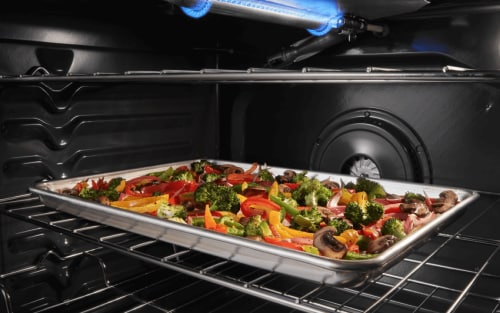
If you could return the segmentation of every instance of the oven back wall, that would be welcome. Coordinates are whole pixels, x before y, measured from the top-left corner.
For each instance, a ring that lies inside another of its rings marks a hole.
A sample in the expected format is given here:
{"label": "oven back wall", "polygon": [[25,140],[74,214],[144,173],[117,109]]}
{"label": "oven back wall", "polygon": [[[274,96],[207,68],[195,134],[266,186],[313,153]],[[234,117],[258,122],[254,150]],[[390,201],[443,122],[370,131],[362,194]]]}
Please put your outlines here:
{"label": "oven back wall", "polygon": [[498,86],[475,83],[370,83],[343,84],[289,85],[253,86],[243,91],[235,103],[233,119],[244,115],[245,123],[233,123],[232,156],[237,159],[265,162],[272,165],[346,173],[356,170],[362,175],[390,179],[417,181],[442,185],[458,186],[493,192],[500,192],[496,178],[500,176],[500,165],[498,161],[500,147],[496,144],[500,117],[500,91]]}

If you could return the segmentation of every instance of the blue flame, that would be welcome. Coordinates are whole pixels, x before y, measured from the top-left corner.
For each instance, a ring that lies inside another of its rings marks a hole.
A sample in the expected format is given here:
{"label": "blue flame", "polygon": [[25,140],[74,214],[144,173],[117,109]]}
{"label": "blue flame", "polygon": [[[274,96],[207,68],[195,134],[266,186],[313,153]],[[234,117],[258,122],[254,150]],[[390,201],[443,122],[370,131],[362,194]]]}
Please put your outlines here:
{"label": "blue flame", "polygon": [[274,0],[270,1],[266,0],[199,0],[193,7],[182,7],[182,10],[188,15],[195,18],[199,18],[205,15],[210,9],[212,2],[224,2],[239,6],[256,8],[267,11],[278,12],[289,15],[309,19],[317,22],[320,26],[315,29],[307,29],[310,33],[316,36],[320,36],[326,34],[333,28],[337,28],[341,27],[342,15],[338,8],[335,0]]}
{"label": "blue flame", "polygon": [[198,0],[196,4],[194,6],[188,7],[181,7],[182,11],[187,15],[194,18],[200,18],[207,14],[208,13],[210,9],[212,4],[211,0]]}

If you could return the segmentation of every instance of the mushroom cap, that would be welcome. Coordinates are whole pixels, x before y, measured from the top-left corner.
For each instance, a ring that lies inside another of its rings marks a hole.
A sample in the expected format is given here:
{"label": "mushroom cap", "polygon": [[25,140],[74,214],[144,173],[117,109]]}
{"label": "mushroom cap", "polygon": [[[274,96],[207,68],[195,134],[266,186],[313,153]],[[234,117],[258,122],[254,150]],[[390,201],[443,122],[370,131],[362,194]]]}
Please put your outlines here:
{"label": "mushroom cap", "polygon": [[328,226],[321,229],[314,234],[313,241],[313,245],[325,256],[330,258],[339,259],[343,258],[347,251],[346,245],[340,242],[334,237],[337,231],[335,227]]}
{"label": "mushroom cap", "polygon": [[384,251],[393,245],[397,241],[397,237],[396,237],[392,235],[385,235],[373,240],[369,243],[367,248],[367,252],[372,254],[376,254],[380,253]]}

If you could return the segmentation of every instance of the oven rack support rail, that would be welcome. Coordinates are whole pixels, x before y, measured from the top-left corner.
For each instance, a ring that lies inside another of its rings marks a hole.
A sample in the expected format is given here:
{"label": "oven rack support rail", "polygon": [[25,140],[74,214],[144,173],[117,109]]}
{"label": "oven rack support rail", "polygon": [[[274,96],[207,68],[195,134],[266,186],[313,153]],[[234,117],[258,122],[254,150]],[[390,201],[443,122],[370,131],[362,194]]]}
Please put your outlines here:
{"label": "oven rack support rail", "polygon": [[[44,206],[35,195],[25,194],[0,200],[0,212],[8,216],[81,239],[97,245],[189,276],[296,310],[304,312],[444,312],[466,312],[472,309],[476,312],[500,312],[500,290],[480,291],[486,288],[498,289],[500,274],[488,270],[500,262],[500,240],[482,238],[462,234],[462,232],[490,211],[500,209],[500,199],[496,199],[472,218],[466,218],[467,222],[454,233],[440,233],[429,243],[423,246],[424,253],[411,255],[385,273],[358,288],[342,288],[318,284],[246,266],[145,237],[79,218]],[[458,244],[481,248],[484,253],[481,264],[471,269],[455,267],[445,262],[436,262],[438,255],[448,251],[452,245]],[[420,278],[425,267],[427,272],[445,272],[450,275],[464,278],[459,288],[445,282],[439,283]],[[431,250],[427,252],[426,246],[432,246]],[[193,259],[202,261],[191,263]]]}

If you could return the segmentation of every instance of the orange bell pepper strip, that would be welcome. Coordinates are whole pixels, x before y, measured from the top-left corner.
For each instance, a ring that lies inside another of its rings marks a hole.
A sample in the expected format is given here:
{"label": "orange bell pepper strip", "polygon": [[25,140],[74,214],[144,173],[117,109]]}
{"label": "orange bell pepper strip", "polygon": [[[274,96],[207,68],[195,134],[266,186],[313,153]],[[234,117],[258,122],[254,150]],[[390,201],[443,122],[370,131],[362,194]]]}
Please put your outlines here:
{"label": "orange bell pepper strip", "polygon": [[204,219],[205,227],[206,229],[215,230],[217,224],[212,214],[208,204],[206,204],[204,214]]}
{"label": "orange bell pepper strip", "polygon": [[204,221],[205,225],[204,225],[206,229],[217,231],[223,233],[227,233],[227,229],[226,225],[222,224],[218,224],[215,220],[210,209],[208,203],[205,207],[204,216]]}

